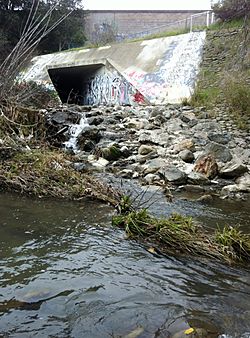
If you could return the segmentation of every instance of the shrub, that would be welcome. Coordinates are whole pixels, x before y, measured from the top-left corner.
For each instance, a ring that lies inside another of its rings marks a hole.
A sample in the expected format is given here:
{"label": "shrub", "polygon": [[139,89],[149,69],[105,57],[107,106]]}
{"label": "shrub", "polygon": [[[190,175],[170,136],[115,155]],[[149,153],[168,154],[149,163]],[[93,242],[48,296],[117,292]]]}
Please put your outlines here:
{"label": "shrub", "polygon": [[239,113],[245,115],[249,118],[250,116],[250,86],[245,75],[240,73],[234,73],[230,74],[226,74],[223,85],[223,93],[227,103],[231,111],[235,113]]}
{"label": "shrub", "polygon": [[250,9],[250,4],[249,0],[219,0],[212,8],[215,13],[217,17],[223,21],[229,21],[234,19],[245,18],[249,17]]}

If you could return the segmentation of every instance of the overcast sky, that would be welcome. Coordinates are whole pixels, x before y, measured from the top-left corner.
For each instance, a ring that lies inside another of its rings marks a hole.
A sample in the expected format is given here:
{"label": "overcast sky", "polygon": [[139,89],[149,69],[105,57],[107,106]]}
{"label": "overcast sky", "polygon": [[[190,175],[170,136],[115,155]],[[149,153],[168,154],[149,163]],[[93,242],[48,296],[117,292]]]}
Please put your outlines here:
{"label": "overcast sky", "polygon": [[98,10],[96,9],[107,10],[117,9],[124,10],[130,10],[128,9],[134,10],[174,10],[187,9],[194,10],[192,9],[205,10],[210,9],[211,0],[122,0],[124,1],[118,0],[83,0],[84,8],[87,9]]}

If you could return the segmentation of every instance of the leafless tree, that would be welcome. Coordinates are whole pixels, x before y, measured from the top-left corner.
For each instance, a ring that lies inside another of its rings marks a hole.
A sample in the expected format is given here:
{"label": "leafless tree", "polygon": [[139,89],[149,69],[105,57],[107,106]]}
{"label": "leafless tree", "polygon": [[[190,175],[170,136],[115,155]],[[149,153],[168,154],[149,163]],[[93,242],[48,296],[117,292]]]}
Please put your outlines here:
{"label": "leafless tree", "polygon": [[53,2],[49,9],[45,13],[41,14],[38,10],[41,2],[40,0],[32,0],[32,2],[28,17],[23,29],[20,39],[16,45],[10,53],[0,65],[0,76],[1,80],[0,85],[0,101],[22,101],[22,93],[25,97],[28,93],[24,91],[19,91],[18,96],[15,90],[13,90],[17,82],[18,75],[25,65],[31,58],[42,39],[47,35],[72,13],[70,11],[63,15],[55,22],[51,23],[52,14],[56,9],[59,2],[58,0]]}

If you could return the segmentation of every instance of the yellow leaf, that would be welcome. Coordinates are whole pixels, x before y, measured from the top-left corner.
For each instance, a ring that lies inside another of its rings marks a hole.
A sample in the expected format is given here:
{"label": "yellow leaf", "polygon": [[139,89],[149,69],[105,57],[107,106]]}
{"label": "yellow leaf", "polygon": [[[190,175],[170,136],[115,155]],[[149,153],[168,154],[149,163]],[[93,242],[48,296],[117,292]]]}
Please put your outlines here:
{"label": "yellow leaf", "polygon": [[151,248],[148,248],[148,252],[152,253],[156,253],[155,249],[153,247],[149,247]]}
{"label": "yellow leaf", "polygon": [[186,332],[183,332],[187,335],[188,335],[194,332],[194,329],[192,328],[190,328],[184,331]]}

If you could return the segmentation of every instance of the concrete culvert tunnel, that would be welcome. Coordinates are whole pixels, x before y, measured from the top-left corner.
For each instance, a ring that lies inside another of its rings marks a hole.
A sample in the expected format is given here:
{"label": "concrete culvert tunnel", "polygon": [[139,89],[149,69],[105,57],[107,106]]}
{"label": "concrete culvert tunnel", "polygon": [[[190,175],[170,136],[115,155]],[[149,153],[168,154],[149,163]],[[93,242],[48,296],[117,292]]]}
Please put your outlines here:
{"label": "concrete culvert tunnel", "polygon": [[53,68],[48,70],[49,75],[54,86],[63,104],[64,103],[70,103],[82,105],[85,104],[85,94],[90,83],[90,80],[94,78],[100,69],[105,66],[102,64],[97,64],[93,65],[89,65],[79,66],[60,68]]}

